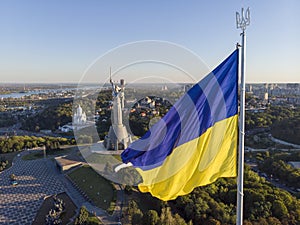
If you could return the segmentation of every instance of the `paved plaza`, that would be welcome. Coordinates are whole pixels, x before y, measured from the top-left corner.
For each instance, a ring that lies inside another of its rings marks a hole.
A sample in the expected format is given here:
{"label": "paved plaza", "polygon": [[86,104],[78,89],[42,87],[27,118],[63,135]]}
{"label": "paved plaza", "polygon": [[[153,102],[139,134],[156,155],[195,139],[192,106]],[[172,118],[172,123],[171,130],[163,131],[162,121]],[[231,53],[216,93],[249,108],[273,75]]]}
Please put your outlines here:
{"label": "paved plaza", "polygon": [[[46,196],[48,196],[65,192],[70,196],[75,205],[79,208],[83,205],[91,212],[94,212],[103,223],[108,225],[117,224],[118,219],[120,212],[121,199],[123,199],[123,191],[118,191],[117,206],[113,216],[109,216],[106,211],[96,207],[85,199],[82,195],[70,182],[65,176],[58,171],[51,159],[22,160],[22,156],[29,153],[28,151],[24,151],[14,159],[13,166],[6,170],[0,173],[0,225],[6,225],[14,224],[23,225],[32,224],[37,212],[42,204]],[[10,176],[11,174],[15,174],[18,185],[14,186],[11,185]]]}
{"label": "paved plaza", "polygon": [[[42,159],[25,161],[21,159],[22,155],[28,152],[24,152],[15,159],[12,167],[0,173],[0,224],[18,224],[23,225],[32,223],[38,210],[43,202],[44,198],[47,196],[64,192],[64,186],[59,178],[60,175],[53,165],[53,161]],[[11,185],[10,178],[10,174],[15,174],[18,185],[14,186]]]}

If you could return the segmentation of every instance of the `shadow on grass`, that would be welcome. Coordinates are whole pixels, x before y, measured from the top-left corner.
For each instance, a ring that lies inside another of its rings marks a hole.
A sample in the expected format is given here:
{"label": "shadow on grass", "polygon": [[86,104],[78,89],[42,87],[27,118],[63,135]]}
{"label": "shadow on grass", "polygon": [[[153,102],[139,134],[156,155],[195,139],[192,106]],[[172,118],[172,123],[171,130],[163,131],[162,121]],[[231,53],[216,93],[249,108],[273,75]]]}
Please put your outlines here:
{"label": "shadow on grass", "polygon": [[96,172],[89,166],[85,165],[69,173],[68,175],[78,186],[92,201],[96,206],[105,210],[109,213],[111,213],[114,211],[116,200],[116,191],[111,181],[109,181],[100,175]]}

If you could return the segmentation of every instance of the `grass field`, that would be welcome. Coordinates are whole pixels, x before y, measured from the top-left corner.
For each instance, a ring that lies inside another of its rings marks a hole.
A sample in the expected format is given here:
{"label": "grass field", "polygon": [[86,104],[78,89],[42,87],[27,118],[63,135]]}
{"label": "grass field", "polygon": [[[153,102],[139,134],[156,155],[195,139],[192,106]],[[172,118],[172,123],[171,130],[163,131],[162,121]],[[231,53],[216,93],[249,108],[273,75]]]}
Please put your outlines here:
{"label": "grass field", "polygon": [[90,163],[102,164],[104,165],[108,162],[110,162],[112,164],[118,164],[122,162],[121,157],[120,155],[112,155],[106,154],[108,155],[102,154],[93,153],[87,157],[86,156],[86,160]]}
{"label": "grass field", "polygon": [[[70,147],[62,148],[58,150],[52,150],[47,153],[47,156],[56,156],[68,154],[77,149],[78,148],[75,146]],[[22,157],[23,160],[32,160],[39,159],[44,157],[44,153],[43,150],[37,150],[33,151],[29,154]]]}
{"label": "grass field", "polygon": [[44,156],[43,153],[43,151],[41,150],[35,150],[35,151],[30,153],[30,154],[25,155],[21,158],[24,160],[33,160],[41,158]]}
{"label": "grass field", "polygon": [[82,191],[86,193],[88,197],[92,200],[95,205],[110,212],[113,211],[115,204],[116,196],[116,192],[111,182],[107,180],[94,171],[90,166],[83,166],[68,174],[71,179],[79,186]]}

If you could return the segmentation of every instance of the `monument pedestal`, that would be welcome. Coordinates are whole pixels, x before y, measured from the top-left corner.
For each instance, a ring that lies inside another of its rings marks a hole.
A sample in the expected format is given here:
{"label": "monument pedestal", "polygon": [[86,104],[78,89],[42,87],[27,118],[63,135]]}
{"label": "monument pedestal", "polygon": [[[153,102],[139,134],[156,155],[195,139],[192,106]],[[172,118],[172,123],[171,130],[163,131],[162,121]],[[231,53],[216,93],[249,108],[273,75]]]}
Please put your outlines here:
{"label": "monument pedestal", "polygon": [[121,124],[122,125],[112,125],[109,130],[108,134],[105,138],[103,145],[108,149],[106,150],[121,150],[126,149],[131,142],[131,138],[128,134],[127,130],[125,126]]}

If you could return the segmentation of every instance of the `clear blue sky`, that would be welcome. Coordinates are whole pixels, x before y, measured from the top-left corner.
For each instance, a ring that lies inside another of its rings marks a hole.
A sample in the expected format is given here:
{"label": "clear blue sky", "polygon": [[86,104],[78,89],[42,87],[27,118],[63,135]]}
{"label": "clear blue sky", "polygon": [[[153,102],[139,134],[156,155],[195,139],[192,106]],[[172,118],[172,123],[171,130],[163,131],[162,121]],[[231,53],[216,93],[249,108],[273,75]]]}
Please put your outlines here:
{"label": "clear blue sky", "polygon": [[300,0],[282,0],[242,1],[235,0],[189,1],[161,1],[121,0],[117,1],[91,0],[52,0],[46,1],[0,0],[0,25],[1,29],[0,42],[0,82],[77,82],[87,67],[99,56],[111,49],[128,42],[151,39],[169,41],[182,45],[196,53],[205,61],[209,68],[213,68],[233,50],[236,42],[240,41],[239,31],[235,26],[235,12],[240,11],[241,7],[251,7],[251,25],[247,30],[247,82],[300,82],[300,67],[299,63],[300,41]]}

